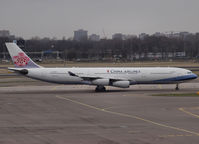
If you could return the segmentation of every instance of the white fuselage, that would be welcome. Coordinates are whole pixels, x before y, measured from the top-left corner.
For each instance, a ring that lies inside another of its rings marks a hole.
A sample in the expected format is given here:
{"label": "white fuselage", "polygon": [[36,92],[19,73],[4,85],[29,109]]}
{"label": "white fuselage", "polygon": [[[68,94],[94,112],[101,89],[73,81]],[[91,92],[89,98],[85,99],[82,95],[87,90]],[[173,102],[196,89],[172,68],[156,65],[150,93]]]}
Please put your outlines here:
{"label": "white fuselage", "polygon": [[[97,78],[120,80],[126,80],[130,81],[130,85],[137,84],[146,84],[175,83],[179,83],[184,81],[194,79],[198,77],[190,71],[185,69],[180,68],[164,67],[147,67],[143,68],[137,67],[132,68],[132,67],[114,67],[92,68],[79,68],[73,67],[75,68],[40,68],[26,69],[28,70],[28,74],[26,76],[31,78],[40,80],[48,82],[64,84],[84,84],[93,85],[92,81],[92,77]],[[71,72],[79,76],[73,76],[68,73]],[[89,77],[86,80],[85,77]]]}

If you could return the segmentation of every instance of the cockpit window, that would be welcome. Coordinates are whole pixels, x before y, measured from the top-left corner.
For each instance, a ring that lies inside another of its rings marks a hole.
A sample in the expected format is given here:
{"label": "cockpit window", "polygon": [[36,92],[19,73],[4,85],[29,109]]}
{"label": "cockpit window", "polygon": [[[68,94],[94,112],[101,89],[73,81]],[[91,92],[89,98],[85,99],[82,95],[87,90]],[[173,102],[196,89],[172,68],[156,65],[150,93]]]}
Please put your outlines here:
{"label": "cockpit window", "polygon": [[192,74],[192,72],[187,72],[187,74]]}

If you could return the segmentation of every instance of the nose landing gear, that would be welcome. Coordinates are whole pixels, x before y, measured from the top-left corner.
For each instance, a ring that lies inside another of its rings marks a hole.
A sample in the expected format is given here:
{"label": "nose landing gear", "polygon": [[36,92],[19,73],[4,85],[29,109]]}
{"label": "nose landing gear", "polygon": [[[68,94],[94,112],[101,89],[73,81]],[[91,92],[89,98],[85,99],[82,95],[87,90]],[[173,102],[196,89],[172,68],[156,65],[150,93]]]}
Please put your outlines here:
{"label": "nose landing gear", "polygon": [[103,86],[100,86],[98,85],[95,90],[95,92],[105,92],[106,90],[107,89]]}

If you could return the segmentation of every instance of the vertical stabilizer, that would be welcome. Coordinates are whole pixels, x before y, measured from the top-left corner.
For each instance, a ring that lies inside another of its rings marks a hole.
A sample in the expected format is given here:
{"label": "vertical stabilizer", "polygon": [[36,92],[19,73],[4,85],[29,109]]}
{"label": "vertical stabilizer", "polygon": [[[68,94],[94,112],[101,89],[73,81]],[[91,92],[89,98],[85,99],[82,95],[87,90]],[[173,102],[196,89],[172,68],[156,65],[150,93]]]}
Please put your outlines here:
{"label": "vertical stabilizer", "polygon": [[14,64],[16,68],[39,68],[40,66],[33,62],[15,43],[6,43],[6,46],[11,57]]}

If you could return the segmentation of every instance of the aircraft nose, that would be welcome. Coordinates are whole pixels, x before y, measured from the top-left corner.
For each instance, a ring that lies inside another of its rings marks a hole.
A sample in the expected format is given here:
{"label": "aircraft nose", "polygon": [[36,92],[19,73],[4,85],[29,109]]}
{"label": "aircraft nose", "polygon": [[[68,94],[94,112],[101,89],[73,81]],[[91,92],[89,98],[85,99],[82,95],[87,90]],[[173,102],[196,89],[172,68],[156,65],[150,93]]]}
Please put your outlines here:
{"label": "aircraft nose", "polygon": [[191,75],[192,79],[195,79],[199,77],[195,74],[193,74]]}

